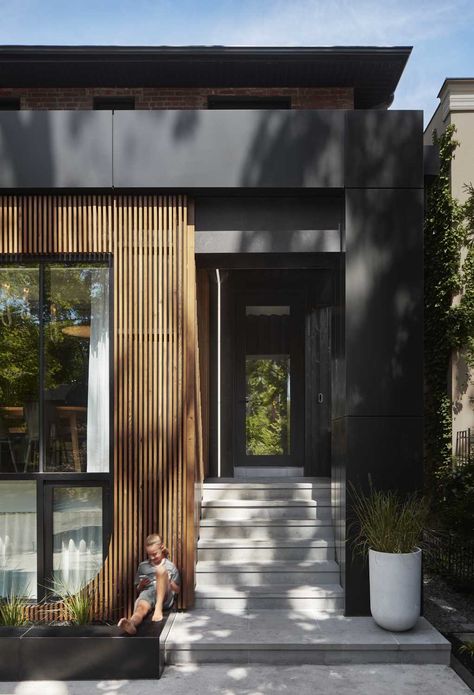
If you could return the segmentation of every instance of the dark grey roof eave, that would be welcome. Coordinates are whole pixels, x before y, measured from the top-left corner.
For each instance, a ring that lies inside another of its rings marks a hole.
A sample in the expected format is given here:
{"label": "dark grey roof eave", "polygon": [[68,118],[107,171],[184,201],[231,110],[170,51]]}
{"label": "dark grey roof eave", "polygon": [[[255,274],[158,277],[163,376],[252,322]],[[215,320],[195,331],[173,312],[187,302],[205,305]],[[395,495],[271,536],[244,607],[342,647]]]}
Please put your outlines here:
{"label": "dark grey roof eave", "polygon": [[369,47],[355,46],[333,47],[281,47],[165,46],[0,46],[0,87],[227,87],[306,87],[353,88],[356,108],[373,108],[390,102],[411,52],[411,47]]}
{"label": "dark grey roof eave", "polygon": [[212,56],[221,55],[228,57],[233,55],[238,56],[280,56],[284,57],[342,55],[396,55],[409,57],[413,47],[408,46],[386,47],[364,46],[297,47],[259,47],[207,46],[124,46],[105,45],[103,46],[85,45],[78,46],[54,45],[0,45],[0,55],[16,54],[27,56],[56,55],[60,53],[78,56],[96,54],[101,57],[105,54],[130,56],[132,54],[151,56],[201,56],[208,55]]}

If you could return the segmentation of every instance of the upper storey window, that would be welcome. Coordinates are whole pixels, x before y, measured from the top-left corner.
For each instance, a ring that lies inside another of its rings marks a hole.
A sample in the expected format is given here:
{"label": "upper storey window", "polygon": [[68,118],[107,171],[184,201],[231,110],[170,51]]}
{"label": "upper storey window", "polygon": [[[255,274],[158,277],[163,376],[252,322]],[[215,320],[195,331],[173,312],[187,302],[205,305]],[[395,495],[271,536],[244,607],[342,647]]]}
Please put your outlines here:
{"label": "upper storey window", "polygon": [[0,97],[0,110],[8,110],[13,111],[20,110],[21,106],[20,98]]}
{"label": "upper storey window", "polygon": [[83,472],[105,473],[109,471],[109,268],[92,264],[70,265],[41,263],[22,267],[0,266],[0,473]]}
{"label": "upper storey window", "polygon": [[93,102],[93,110],[135,110],[135,98],[132,97],[109,96],[111,97],[94,97]]}
{"label": "upper storey window", "polygon": [[208,96],[208,109],[225,109],[229,110],[236,109],[291,109],[291,97],[243,97],[237,96],[233,97],[225,96]]}

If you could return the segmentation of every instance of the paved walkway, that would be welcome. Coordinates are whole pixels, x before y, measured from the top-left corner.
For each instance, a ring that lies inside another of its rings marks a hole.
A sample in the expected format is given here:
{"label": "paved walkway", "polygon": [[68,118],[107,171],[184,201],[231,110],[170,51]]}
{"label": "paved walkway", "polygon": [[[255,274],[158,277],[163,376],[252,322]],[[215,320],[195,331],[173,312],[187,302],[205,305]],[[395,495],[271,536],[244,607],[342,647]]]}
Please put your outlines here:
{"label": "paved walkway", "polygon": [[369,617],[346,617],[339,615],[323,614],[317,611],[280,610],[244,611],[229,611],[208,609],[177,613],[165,642],[167,663],[175,665],[190,663],[279,664],[296,665],[389,664],[400,663],[422,665],[448,665],[450,656],[450,643],[424,619],[420,618],[415,628],[407,632],[396,633],[383,630]]}
{"label": "paved walkway", "polygon": [[448,666],[387,665],[301,666],[257,666],[215,665],[204,665],[168,666],[162,679],[157,681],[48,682],[0,683],[0,695],[138,695],[158,695],[162,693],[169,695],[296,695],[406,695],[470,695],[471,691]]}

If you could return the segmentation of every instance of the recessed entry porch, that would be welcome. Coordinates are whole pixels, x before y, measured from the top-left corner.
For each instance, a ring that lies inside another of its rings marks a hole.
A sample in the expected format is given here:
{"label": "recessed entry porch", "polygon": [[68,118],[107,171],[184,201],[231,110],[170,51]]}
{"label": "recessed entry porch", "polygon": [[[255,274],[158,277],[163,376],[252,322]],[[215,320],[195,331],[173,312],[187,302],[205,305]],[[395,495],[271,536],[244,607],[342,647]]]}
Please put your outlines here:
{"label": "recessed entry porch", "polygon": [[203,439],[209,444],[206,454],[208,476],[234,478],[288,476],[329,476],[331,469],[330,414],[331,404],[331,315],[335,300],[337,273],[336,268],[244,268],[201,268],[198,272],[198,317],[203,424]]}
{"label": "recessed entry porch", "polygon": [[[332,318],[339,301],[341,282],[341,200],[257,198],[196,202],[197,321],[199,340],[201,406],[206,477],[204,481],[196,569],[195,610],[263,610],[314,609],[333,615],[344,611],[344,594],[336,554],[331,483],[331,424]],[[234,235],[235,226],[244,231]]]}

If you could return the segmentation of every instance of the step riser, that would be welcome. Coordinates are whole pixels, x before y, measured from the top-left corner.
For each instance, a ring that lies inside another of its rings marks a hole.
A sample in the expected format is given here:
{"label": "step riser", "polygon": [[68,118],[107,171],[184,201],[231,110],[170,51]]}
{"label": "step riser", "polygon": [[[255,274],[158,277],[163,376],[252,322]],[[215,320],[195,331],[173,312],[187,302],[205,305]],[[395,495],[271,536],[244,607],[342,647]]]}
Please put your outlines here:
{"label": "step riser", "polygon": [[283,526],[267,527],[222,526],[218,527],[201,527],[199,536],[201,540],[239,539],[260,540],[283,540],[287,541],[312,540],[324,539],[329,541],[334,539],[334,533],[331,526],[309,527],[287,527]]}
{"label": "step riser", "polygon": [[319,490],[313,491],[310,489],[275,489],[269,488],[267,489],[216,489],[212,490],[208,489],[204,490],[203,497],[204,502],[215,500],[283,500],[318,500],[330,501],[330,491]]}
{"label": "step riser", "polygon": [[298,548],[300,547],[280,548],[198,548],[198,561],[237,561],[242,562],[259,560],[264,561],[279,561],[283,562],[294,561],[333,561],[335,558],[334,546],[323,546],[319,547]]}
{"label": "step riser", "polygon": [[331,507],[299,507],[283,508],[275,507],[273,508],[260,506],[246,508],[230,507],[202,507],[202,519],[209,519],[232,520],[238,521],[247,520],[277,520],[292,519],[331,520],[332,514]]}
{"label": "step riser", "polygon": [[435,664],[449,666],[450,656],[448,651],[438,651],[430,649],[419,649],[399,651],[391,649],[363,650],[353,650],[346,647],[342,649],[294,649],[285,645],[284,649],[261,648],[241,649],[236,644],[235,648],[225,649],[167,649],[165,660],[168,665],[200,664],[204,663],[255,664],[288,665],[293,666],[306,664],[310,665],[377,664]]}
{"label": "step riser", "polygon": [[232,609],[236,610],[255,609],[288,609],[311,610],[323,611],[329,613],[341,612],[344,607],[344,602],[342,598],[320,598],[322,599],[310,598],[274,597],[275,596],[263,597],[236,598],[200,597],[196,596],[195,603],[195,609]]}
{"label": "step riser", "polygon": [[196,588],[202,589],[208,586],[223,586],[235,588],[243,586],[257,587],[258,586],[268,586],[270,594],[272,587],[279,585],[291,585],[297,587],[313,585],[338,584],[340,580],[339,572],[335,571],[323,572],[262,572],[258,573],[252,572],[227,572],[223,571],[204,573],[199,573],[199,567],[197,567],[196,580]]}

